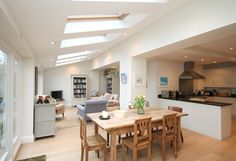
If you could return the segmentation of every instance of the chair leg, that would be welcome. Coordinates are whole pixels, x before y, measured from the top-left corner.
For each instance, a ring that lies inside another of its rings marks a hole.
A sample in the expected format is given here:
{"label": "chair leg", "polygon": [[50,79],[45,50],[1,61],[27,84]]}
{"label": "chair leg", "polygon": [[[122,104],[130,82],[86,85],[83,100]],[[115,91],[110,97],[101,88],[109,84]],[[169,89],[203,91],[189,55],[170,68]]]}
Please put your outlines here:
{"label": "chair leg", "polygon": [[97,158],[99,158],[100,157],[99,152],[99,150],[95,151],[97,152]]}
{"label": "chair leg", "polygon": [[166,153],[165,140],[163,140],[162,143],[162,155],[163,161],[166,161]]}
{"label": "chair leg", "polygon": [[148,161],[151,161],[151,156],[152,158],[151,153],[151,142],[148,149]]}
{"label": "chair leg", "polygon": [[62,113],[63,119],[64,117],[64,113]]}
{"label": "chair leg", "polygon": [[88,149],[85,149],[85,161],[88,161],[89,155],[88,153]]}
{"label": "chair leg", "polygon": [[81,145],[81,161],[83,161],[84,153],[84,148],[82,144]]}
{"label": "chair leg", "polygon": [[124,144],[122,144],[122,161],[125,161],[126,159],[126,148]]}
{"label": "chair leg", "polygon": [[177,146],[176,137],[174,137],[173,142],[174,146],[173,144],[173,150],[174,158],[177,158]]}
{"label": "chair leg", "polygon": [[137,148],[134,148],[133,151],[133,161],[137,161]]}
{"label": "chair leg", "polygon": [[109,133],[107,133],[107,146],[109,146]]}
{"label": "chair leg", "polygon": [[183,139],[182,129],[181,132],[181,140],[183,144],[184,142],[184,137]]}
{"label": "chair leg", "polygon": [[106,161],[107,153],[106,147],[104,147],[103,150],[104,157],[104,161]]}
{"label": "chair leg", "polygon": [[119,135],[118,138],[118,142],[120,145],[121,141],[121,135]]}

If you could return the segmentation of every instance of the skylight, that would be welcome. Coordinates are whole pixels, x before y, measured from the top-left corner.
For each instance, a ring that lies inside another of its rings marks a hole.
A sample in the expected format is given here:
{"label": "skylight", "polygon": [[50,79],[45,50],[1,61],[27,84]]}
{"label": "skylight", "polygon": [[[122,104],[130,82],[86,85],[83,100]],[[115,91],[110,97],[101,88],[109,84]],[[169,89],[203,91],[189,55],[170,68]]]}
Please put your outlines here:
{"label": "skylight", "polygon": [[74,57],[70,58],[57,60],[56,63],[59,64],[57,63],[62,63],[69,62],[77,60],[85,60],[83,59],[88,58],[88,55],[84,55],[82,56]]}
{"label": "skylight", "polygon": [[72,39],[62,40],[61,45],[60,47],[63,48],[67,47],[80,46],[84,45],[100,43],[110,41],[116,38],[122,34],[111,34],[99,36],[85,37]]}
{"label": "skylight", "polygon": [[97,31],[112,30],[117,29],[128,28],[129,26],[121,21],[122,20],[108,20],[104,21],[98,20],[94,20],[96,21],[89,21],[71,22],[67,23],[65,29],[64,33],[66,34],[71,33],[89,32],[93,31]]}
{"label": "skylight", "polygon": [[149,3],[165,3],[169,0],[71,0],[74,1],[92,1],[107,2],[139,2],[146,3],[144,2]]}
{"label": "skylight", "polygon": [[62,63],[58,63],[54,66],[60,66],[74,63],[84,61],[82,60],[76,60],[74,61],[66,62]]}
{"label": "skylight", "polygon": [[88,55],[89,55],[96,52],[98,50],[88,51],[86,49],[86,51],[74,53],[67,54],[61,55],[58,56],[57,59],[64,59],[68,58],[81,56]]}

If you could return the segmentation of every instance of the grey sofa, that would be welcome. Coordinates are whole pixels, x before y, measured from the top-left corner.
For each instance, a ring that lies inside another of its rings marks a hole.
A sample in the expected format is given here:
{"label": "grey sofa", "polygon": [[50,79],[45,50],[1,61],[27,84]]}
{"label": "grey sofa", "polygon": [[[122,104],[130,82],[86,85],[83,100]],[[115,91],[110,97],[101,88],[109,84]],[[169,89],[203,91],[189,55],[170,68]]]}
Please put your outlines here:
{"label": "grey sofa", "polygon": [[90,119],[86,114],[90,113],[103,112],[101,111],[106,110],[107,102],[107,100],[88,100],[84,103],[86,104],[83,106],[79,104],[77,106],[77,111],[78,109],[77,113],[83,117],[83,119],[84,117],[86,121],[90,121]]}

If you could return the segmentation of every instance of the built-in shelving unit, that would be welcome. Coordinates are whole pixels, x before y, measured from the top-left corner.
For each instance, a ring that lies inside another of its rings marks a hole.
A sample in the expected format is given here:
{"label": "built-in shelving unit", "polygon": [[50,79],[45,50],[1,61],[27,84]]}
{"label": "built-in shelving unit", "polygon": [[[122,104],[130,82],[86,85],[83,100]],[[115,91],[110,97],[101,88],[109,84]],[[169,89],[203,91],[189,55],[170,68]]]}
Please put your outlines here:
{"label": "built-in shelving unit", "polygon": [[87,84],[87,76],[85,75],[72,75],[72,105],[75,105],[79,103],[82,104],[87,100],[88,87]]}
{"label": "built-in shelving unit", "polygon": [[107,80],[106,85],[106,92],[111,93],[112,93],[112,78],[106,78],[106,82]]}

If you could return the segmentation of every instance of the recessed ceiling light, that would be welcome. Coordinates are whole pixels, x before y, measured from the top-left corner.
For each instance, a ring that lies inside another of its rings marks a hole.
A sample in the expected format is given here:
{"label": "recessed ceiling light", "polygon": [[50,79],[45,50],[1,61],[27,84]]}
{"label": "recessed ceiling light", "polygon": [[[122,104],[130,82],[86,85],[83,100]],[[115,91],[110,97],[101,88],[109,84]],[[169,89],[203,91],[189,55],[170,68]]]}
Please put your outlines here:
{"label": "recessed ceiling light", "polygon": [[231,47],[230,50],[231,50],[235,49]]}
{"label": "recessed ceiling light", "polygon": [[124,33],[124,36],[127,36],[127,33]]}
{"label": "recessed ceiling light", "polygon": [[68,47],[79,46],[91,44],[101,43],[105,42],[110,41],[120,36],[121,35],[116,33],[114,34],[109,34],[100,36],[86,37],[72,39],[62,40],[61,45],[60,47],[63,48]]}
{"label": "recessed ceiling light", "polygon": [[67,58],[76,57],[80,56],[89,55],[96,52],[97,50],[90,51],[84,50],[86,51],[80,52],[67,54],[61,55],[58,56],[57,59],[63,59]]}
{"label": "recessed ceiling light", "polygon": [[187,57],[188,56],[184,56],[185,60]]}
{"label": "recessed ceiling light", "polygon": [[213,63],[217,63],[215,60]]}
{"label": "recessed ceiling light", "polygon": [[52,63],[53,59],[53,58],[51,58],[50,60]]}
{"label": "recessed ceiling light", "polygon": [[55,42],[53,41],[50,42],[51,45],[55,45]]}
{"label": "recessed ceiling light", "polygon": [[204,59],[201,59],[201,61],[204,61]]}

